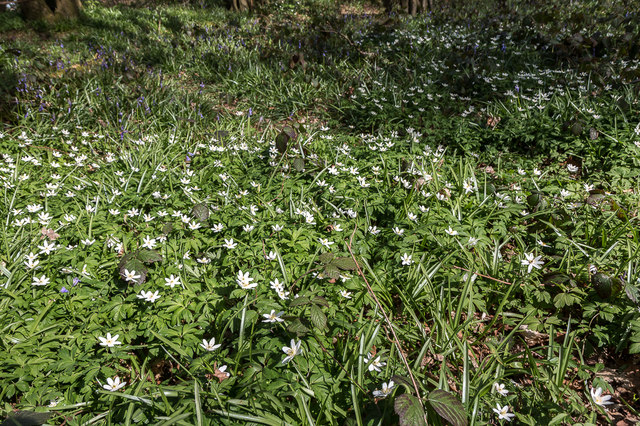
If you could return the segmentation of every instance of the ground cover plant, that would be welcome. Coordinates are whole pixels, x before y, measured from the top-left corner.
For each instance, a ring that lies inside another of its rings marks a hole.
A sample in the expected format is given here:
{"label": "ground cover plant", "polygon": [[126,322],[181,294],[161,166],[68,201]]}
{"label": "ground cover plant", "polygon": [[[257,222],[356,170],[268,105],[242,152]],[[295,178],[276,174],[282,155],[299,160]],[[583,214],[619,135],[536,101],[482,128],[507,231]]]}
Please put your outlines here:
{"label": "ground cover plant", "polygon": [[369,424],[635,424],[640,406],[640,278],[638,221],[640,157],[638,6],[616,2],[509,4],[448,5],[412,19],[373,4],[275,1],[244,15],[207,3],[146,5],[87,3],[80,21],[25,24],[15,12],[0,13],[1,126],[0,356],[1,414],[26,424]]}

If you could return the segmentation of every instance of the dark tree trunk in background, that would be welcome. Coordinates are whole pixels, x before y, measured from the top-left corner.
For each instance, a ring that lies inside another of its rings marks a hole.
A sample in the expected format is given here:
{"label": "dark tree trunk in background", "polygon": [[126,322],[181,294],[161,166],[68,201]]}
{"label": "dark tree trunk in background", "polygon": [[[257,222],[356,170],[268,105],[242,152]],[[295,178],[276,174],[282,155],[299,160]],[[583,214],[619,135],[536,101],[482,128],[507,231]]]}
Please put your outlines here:
{"label": "dark tree trunk in background", "polygon": [[388,13],[398,6],[402,12],[415,16],[419,13],[422,13],[430,11],[433,9],[433,0],[383,0],[384,5],[387,12]]}
{"label": "dark tree trunk in background", "polygon": [[23,0],[21,7],[22,14],[25,19],[30,21],[39,20],[48,22],[52,22],[58,19],[71,19],[79,17],[82,6],[80,0]]}
{"label": "dark tree trunk in background", "polygon": [[254,9],[254,0],[232,0],[231,3],[231,8],[236,11],[249,11]]}

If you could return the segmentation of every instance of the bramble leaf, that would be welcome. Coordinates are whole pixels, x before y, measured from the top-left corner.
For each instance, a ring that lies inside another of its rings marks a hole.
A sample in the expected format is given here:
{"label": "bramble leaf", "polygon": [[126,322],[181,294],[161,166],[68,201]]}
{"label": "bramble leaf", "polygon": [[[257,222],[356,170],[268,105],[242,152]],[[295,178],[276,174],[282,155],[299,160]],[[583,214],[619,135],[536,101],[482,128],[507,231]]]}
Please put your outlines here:
{"label": "bramble leaf", "polygon": [[428,400],[433,409],[444,419],[454,426],[466,426],[468,422],[465,409],[459,399],[450,393],[440,389],[437,389],[429,393]]}
{"label": "bramble leaf", "polygon": [[396,398],[394,402],[394,409],[399,418],[399,422],[400,426],[427,426],[424,420],[425,414],[418,400],[415,396],[406,393]]}

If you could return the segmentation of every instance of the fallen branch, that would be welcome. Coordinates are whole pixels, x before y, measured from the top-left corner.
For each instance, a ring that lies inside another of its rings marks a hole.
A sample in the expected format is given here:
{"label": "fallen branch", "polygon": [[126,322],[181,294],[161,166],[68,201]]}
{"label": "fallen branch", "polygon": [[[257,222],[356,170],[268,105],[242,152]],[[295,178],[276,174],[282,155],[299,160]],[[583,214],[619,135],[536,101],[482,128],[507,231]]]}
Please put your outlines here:
{"label": "fallen branch", "polygon": [[[490,276],[484,275],[477,272],[472,272],[471,270],[454,265],[453,264],[453,268],[454,268],[468,272],[472,273],[478,276],[508,285],[512,285],[512,283],[495,278],[494,278]],[[520,284],[523,285],[525,284]]]}

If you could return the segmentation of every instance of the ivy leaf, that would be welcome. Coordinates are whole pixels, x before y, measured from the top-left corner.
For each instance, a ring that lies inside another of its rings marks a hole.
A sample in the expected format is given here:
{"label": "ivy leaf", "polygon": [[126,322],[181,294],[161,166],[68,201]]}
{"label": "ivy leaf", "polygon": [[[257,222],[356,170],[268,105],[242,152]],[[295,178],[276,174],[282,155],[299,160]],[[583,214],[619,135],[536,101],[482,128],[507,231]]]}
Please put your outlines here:
{"label": "ivy leaf", "polygon": [[428,400],[435,411],[444,419],[454,426],[467,426],[468,422],[465,409],[460,400],[450,393],[440,389],[437,389],[429,393]]}
{"label": "ivy leaf", "polygon": [[191,215],[195,218],[201,222],[205,222],[209,218],[210,214],[209,210],[205,203],[200,203],[195,205],[194,205],[191,211]]}
{"label": "ivy leaf", "polygon": [[316,305],[312,305],[310,309],[310,317],[313,324],[318,328],[322,330],[326,329],[327,325],[327,320],[326,316],[320,307]]}
{"label": "ivy leaf", "polygon": [[424,420],[425,414],[421,406],[418,399],[414,396],[405,393],[396,398],[394,402],[394,409],[399,418],[399,422],[400,426],[427,426]]}

